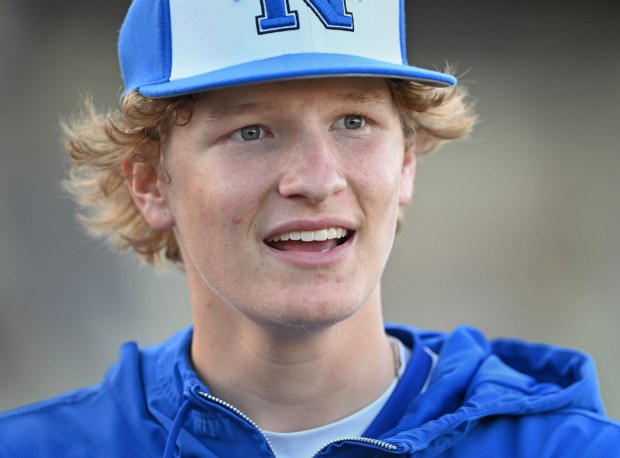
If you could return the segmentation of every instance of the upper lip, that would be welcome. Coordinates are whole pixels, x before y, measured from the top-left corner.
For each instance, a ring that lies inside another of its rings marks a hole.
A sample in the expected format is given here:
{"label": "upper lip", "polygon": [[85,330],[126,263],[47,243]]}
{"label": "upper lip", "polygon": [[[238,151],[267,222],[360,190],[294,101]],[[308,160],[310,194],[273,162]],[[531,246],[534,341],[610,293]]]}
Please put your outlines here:
{"label": "upper lip", "polygon": [[355,224],[348,220],[336,217],[322,217],[324,218],[310,219],[305,219],[293,220],[276,226],[272,228],[263,236],[263,240],[294,231],[315,231],[332,228],[342,228],[351,231],[355,231]]}

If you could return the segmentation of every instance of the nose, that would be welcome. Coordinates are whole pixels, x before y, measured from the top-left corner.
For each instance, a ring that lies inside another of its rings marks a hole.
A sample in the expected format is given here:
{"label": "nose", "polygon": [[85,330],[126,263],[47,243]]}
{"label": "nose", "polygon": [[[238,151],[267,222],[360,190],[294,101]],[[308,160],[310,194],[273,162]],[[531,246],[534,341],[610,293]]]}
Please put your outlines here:
{"label": "nose", "polygon": [[297,140],[295,145],[288,150],[287,161],[284,161],[284,171],[281,177],[278,188],[280,194],[285,197],[303,197],[313,203],[321,203],[331,196],[347,188],[347,181],[339,169],[339,165],[335,147],[331,145],[329,139],[318,133],[311,135],[305,135]]}

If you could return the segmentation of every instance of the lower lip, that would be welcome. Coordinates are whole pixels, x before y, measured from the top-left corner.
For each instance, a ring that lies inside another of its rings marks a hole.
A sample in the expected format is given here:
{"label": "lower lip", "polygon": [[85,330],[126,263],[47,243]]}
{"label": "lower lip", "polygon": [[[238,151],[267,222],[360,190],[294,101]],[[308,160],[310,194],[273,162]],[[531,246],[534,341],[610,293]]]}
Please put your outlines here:
{"label": "lower lip", "polygon": [[336,247],[329,251],[325,252],[286,251],[279,250],[275,249],[264,243],[263,244],[267,251],[279,261],[296,268],[309,269],[327,268],[333,266],[342,261],[356,240],[356,233],[353,233],[345,243]]}

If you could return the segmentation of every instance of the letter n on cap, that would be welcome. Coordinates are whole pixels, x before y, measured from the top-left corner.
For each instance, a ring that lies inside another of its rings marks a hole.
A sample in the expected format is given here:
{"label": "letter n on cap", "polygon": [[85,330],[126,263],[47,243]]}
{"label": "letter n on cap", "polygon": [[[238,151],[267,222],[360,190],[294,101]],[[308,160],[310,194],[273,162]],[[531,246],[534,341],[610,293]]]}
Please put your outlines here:
{"label": "letter n on cap", "polygon": [[[289,0],[261,0],[262,15],[256,17],[256,21],[258,34],[270,33],[298,29],[300,28],[298,13],[295,10],[291,11],[289,4]],[[353,15],[347,11],[346,4],[346,0],[303,0],[308,7],[315,13],[325,28],[330,29],[353,31],[354,27]]]}

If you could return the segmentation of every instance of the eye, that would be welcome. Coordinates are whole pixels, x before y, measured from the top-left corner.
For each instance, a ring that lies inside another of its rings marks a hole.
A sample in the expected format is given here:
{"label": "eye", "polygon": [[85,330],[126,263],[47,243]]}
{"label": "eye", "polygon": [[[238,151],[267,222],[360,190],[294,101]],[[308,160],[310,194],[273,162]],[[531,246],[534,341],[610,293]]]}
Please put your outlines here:
{"label": "eye", "polygon": [[363,116],[357,115],[348,115],[341,118],[336,121],[336,126],[342,128],[351,130],[356,129],[360,129],[366,125],[366,121]]}
{"label": "eye", "polygon": [[246,126],[240,129],[233,133],[232,138],[240,140],[249,141],[256,140],[264,136],[265,132],[260,126],[256,125],[249,125],[251,126]]}

